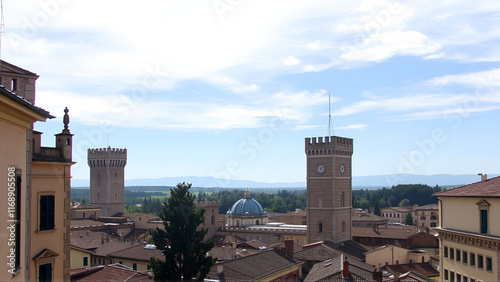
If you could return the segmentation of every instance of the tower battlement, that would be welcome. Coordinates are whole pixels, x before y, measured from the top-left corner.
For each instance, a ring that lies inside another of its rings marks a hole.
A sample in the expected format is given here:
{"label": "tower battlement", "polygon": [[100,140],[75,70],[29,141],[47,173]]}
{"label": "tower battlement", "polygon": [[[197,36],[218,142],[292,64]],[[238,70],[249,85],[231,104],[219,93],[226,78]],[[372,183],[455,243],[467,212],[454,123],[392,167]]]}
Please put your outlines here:
{"label": "tower battlement", "polygon": [[88,149],[88,165],[91,167],[125,167],[127,160],[127,149],[125,148],[123,149],[107,147],[109,148],[102,148]]}
{"label": "tower battlement", "polygon": [[305,151],[307,155],[330,155],[334,154],[339,155],[352,155],[353,151],[353,139],[335,136],[326,136],[325,138],[321,137],[305,138]]}

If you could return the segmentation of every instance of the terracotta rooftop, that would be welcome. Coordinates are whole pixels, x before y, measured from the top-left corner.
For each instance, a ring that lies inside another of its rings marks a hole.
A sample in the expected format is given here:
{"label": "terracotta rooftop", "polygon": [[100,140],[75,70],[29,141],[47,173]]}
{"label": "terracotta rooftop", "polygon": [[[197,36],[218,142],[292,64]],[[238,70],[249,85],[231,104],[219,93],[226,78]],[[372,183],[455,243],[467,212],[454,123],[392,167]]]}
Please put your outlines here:
{"label": "terracotta rooftop", "polygon": [[383,238],[392,239],[406,239],[410,236],[414,234],[419,232],[418,227],[414,226],[396,225],[392,225],[388,224],[386,225],[378,225],[377,228],[371,227],[352,227],[352,236],[355,237]]}
{"label": "terracotta rooftop", "polygon": [[414,209],[413,208],[412,206],[404,206],[400,207],[399,206],[395,207],[389,207],[381,208],[381,212],[387,212],[387,210],[393,210],[399,212],[410,212]]}
{"label": "terracotta rooftop", "polygon": [[427,204],[429,205],[419,206],[414,208],[414,210],[436,210],[437,212],[438,208],[438,205],[436,204]]}
{"label": "terracotta rooftop", "polygon": [[71,282],[84,281],[89,282],[114,281],[124,282],[127,281],[153,281],[153,277],[148,275],[148,274],[135,271],[125,266],[118,264],[110,264],[112,265],[94,267],[85,269],[75,269],[71,270]]}
{"label": "terracotta rooftop", "polygon": [[[272,250],[268,250],[244,257],[231,260],[212,266],[212,267],[206,279],[213,279],[223,281],[254,281],[292,266],[303,264],[291,258],[287,258],[279,255]],[[222,273],[218,274],[217,269],[221,264],[223,268]]]}
{"label": "terracotta rooftop", "polygon": [[85,203],[78,202],[72,201],[70,206],[71,210],[79,210],[96,209],[101,209],[101,207]]}
{"label": "terracotta rooftop", "polygon": [[500,197],[500,176],[474,183],[451,189],[439,192],[434,193],[433,196],[440,197]]}
{"label": "terracotta rooftop", "polygon": [[363,212],[357,212],[353,210],[352,215],[352,221],[364,221],[383,222],[387,222],[388,220],[388,218],[383,217],[375,215],[375,214]]}
{"label": "terracotta rooftop", "polygon": [[420,274],[426,277],[435,277],[439,276],[439,271],[437,270],[428,263],[413,263],[409,264],[389,265],[385,266],[385,268],[388,272],[395,273],[403,273],[412,272]]}
{"label": "terracotta rooftop", "polygon": [[318,262],[340,256],[341,254],[345,254],[363,261],[365,258],[364,253],[368,251],[365,247],[351,240],[338,244],[328,241],[321,241],[306,245],[304,245],[302,250],[294,253],[294,258],[306,261],[316,261]]}
{"label": "terracotta rooftop", "polygon": [[149,262],[151,257],[155,257],[161,260],[166,259],[161,250],[156,249],[156,247],[151,247],[154,245],[144,244],[136,244],[132,245],[128,244],[129,247],[118,251],[108,253],[108,257],[119,258],[134,260],[145,261]]}
{"label": "terracotta rooftop", "polygon": [[30,103],[29,101],[5,88],[3,85],[0,85],[0,95],[4,96],[17,103],[22,105],[27,108],[37,113],[46,118],[52,119],[55,118],[54,116],[50,115],[51,114],[47,111]]}
{"label": "terracotta rooftop", "polygon": [[78,231],[70,231],[70,241],[72,245],[85,249],[94,249],[100,246],[103,240],[103,238],[105,242],[107,237],[108,241],[112,241],[116,242],[119,241],[117,235],[111,232],[107,231],[99,231],[82,230]]}
{"label": "terracotta rooftop", "polygon": [[244,248],[261,249],[266,249],[269,247],[268,244],[262,242],[257,240],[252,240],[244,242],[238,243],[236,244],[237,248]]}
{"label": "terracotta rooftop", "polygon": [[[323,261],[315,264],[309,273],[306,277],[304,281],[316,281],[337,280],[334,278],[342,278],[343,260],[344,256],[339,256],[334,258]],[[346,256],[349,263],[349,271],[352,278],[356,281],[373,281],[373,268],[372,266],[353,258],[348,256]]]}

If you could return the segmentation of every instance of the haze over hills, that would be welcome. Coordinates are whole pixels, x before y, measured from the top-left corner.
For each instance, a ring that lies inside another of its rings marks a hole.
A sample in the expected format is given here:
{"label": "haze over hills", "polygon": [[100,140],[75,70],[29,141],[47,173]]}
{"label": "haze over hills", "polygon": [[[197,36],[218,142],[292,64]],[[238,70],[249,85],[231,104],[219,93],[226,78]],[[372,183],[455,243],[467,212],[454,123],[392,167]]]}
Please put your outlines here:
{"label": "haze over hills", "polygon": [[[430,186],[459,186],[480,181],[480,177],[476,174],[470,174],[456,175],[448,174],[426,175],[400,174],[395,174],[391,175],[355,176],[352,181],[353,189],[375,189],[385,187],[389,188],[394,185],[403,184],[426,184]],[[232,188],[305,188],[306,182],[278,183],[272,183],[258,182],[247,180],[233,180],[208,177],[184,176],[186,177],[166,177],[154,179],[132,179],[124,181],[126,186],[174,186],[180,182],[185,182],[192,183],[194,187],[209,187]],[[72,179],[72,187],[89,187],[89,180],[76,179]],[[488,175],[488,178],[500,176],[499,175]]]}

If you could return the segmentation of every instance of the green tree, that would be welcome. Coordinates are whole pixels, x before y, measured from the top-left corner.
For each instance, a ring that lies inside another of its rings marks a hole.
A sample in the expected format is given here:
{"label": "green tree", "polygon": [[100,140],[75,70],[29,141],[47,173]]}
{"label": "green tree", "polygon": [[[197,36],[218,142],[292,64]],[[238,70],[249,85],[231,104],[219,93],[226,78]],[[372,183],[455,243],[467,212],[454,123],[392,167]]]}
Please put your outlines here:
{"label": "green tree", "polygon": [[411,203],[410,202],[408,199],[404,199],[400,201],[399,206],[401,207],[406,206],[410,206]]}
{"label": "green tree", "polygon": [[405,220],[405,224],[408,225],[413,225],[413,217],[411,212],[408,212],[406,215]]}
{"label": "green tree", "polygon": [[380,207],[379,200],[376,200],[375,202],[374,211],[374,215],[381,216],[381,212]]}
{"label": "green tree", "polygon": [[159,215],[162,220],[164,225],[163,229],[158,228],[150,230],[153,242],[157,248],[161,250],[165,256],[165,261],[152,257],[151,259],[151,265],[156,281],[203,280],[210,270],[211,266],[216,262],[216,258],[210,256],[206,256],[207,252],[214,247],[214,243],[212,239],[203,242],[203,240],[208,231],[207,227],[197,231],[198,226],[203,222],[205,210],[201,208],[197,210],[195,206],[196,196],[189,192],[191,185],[184,182],[177,184],[177,187],[170,190],[171,196],[163,205]]}

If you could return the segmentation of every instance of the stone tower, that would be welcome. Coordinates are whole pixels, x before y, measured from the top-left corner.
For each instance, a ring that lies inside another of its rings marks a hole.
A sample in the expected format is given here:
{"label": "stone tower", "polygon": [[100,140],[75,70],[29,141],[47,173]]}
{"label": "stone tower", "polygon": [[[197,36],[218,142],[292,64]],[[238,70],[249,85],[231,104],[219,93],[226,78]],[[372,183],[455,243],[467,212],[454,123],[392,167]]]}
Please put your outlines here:
{"label": "stone tower", "polygon": [[323,138],[321,137],[305,138],[305,151],[307,158],[307,231],[308,243],[323,241],[341,242],[351,239],[351,215],[352,203],[351,205],[352,191],[351,159],[353,152],[353,140],[349,138],[332,136]]}
{"label": "stone tower", "polygon": [[127,150],[108,147],[109,148],[88,149],[88,164],[90,168],[90,200],[91,204],[101,207],[101,216],[107,217],[124,212],[124,170],[127,160]]}

